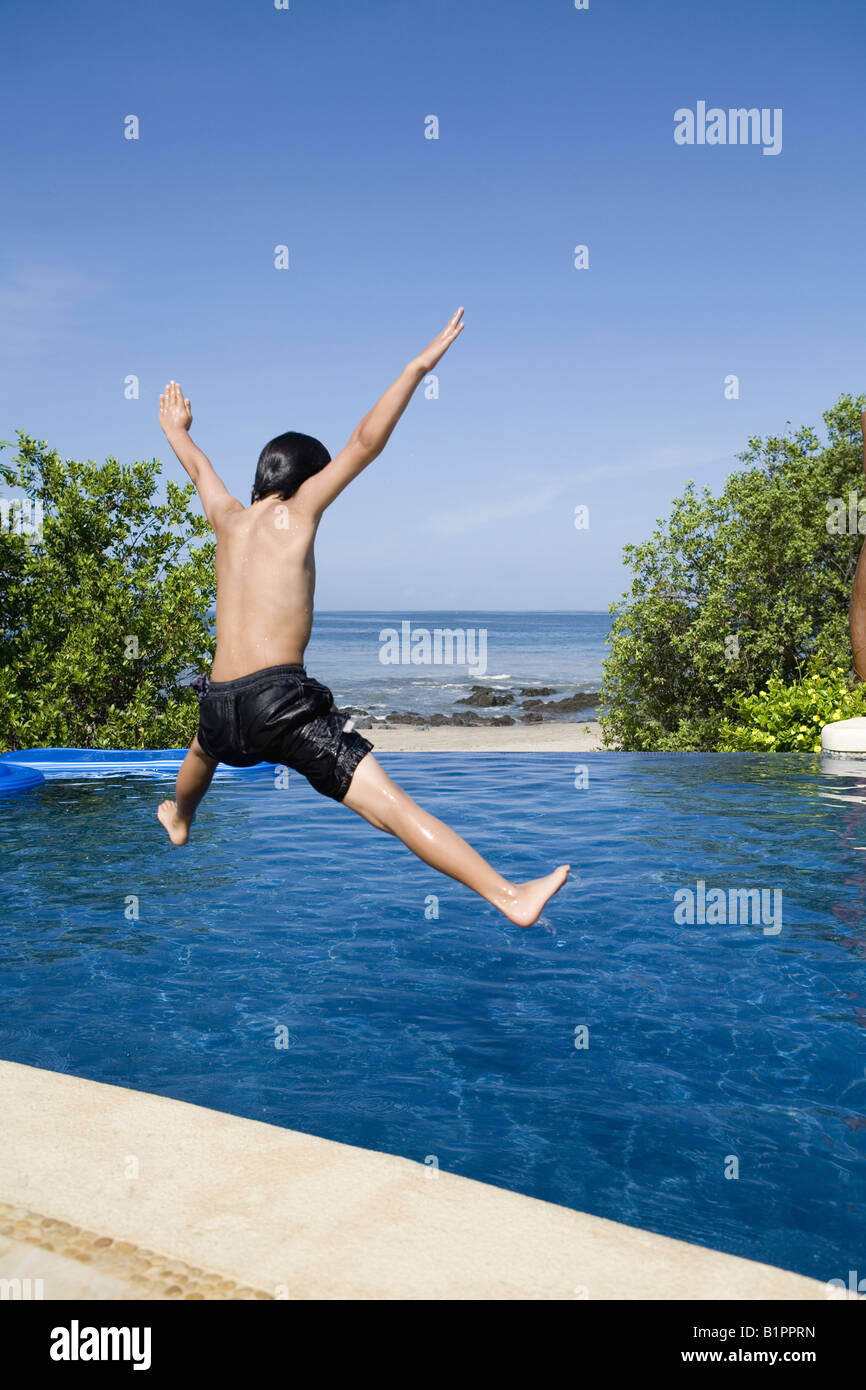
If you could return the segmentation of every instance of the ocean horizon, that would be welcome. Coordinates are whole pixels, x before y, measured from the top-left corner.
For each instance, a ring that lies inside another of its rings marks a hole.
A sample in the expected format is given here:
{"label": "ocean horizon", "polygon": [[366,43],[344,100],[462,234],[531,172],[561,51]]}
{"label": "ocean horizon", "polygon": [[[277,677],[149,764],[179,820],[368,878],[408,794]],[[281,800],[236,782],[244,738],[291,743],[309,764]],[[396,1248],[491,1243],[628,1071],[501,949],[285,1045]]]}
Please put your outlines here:
{"label": "ocean horizon", "polygon": [[454,714],[476,684],[513,691],[543,687],[556,691],[555,698],[599,690],[611,618],[607,612],[587,610],[403,610],[344,610],[317,610],[305,661],[308,672],[332,688],[337,704],[364,709],[375,718],[398,712]]}

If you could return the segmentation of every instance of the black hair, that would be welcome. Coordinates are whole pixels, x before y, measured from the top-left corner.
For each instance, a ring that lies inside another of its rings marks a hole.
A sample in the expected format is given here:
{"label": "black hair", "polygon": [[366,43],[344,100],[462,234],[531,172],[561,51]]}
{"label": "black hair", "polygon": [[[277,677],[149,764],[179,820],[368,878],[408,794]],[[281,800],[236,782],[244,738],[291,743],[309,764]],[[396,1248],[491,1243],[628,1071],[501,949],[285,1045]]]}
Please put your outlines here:
{"label": "black hair", "polygon": [[252,503],[274,494],[284,500],[291,498],[305,480],[320,471],[331,459],[329,452],[320,441],[308,435],[293,431],[289,431],[271,440],[262,450],[258,462],[251,498]]}

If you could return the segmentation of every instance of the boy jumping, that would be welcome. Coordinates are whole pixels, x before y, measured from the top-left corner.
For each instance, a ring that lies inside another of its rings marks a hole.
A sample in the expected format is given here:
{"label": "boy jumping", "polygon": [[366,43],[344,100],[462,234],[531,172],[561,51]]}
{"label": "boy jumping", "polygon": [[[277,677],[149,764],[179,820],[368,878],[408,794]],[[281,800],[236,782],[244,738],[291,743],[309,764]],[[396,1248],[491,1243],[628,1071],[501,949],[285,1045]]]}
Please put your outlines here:
{"label": "boy jumping", "polygon": [[314,542],[322,514],[350,482],[380,454],[419,384],[460,334],[464,326],[461,307],[427,349],[409,363],[333,459],[319,440],[291,431],[267,443],[260,456],[249,507],[232,496],[188,433],[192,420],[190,403],[173,380],[160,397],[160,423],[173,450],[196,487],[206,516],[216,534],[217,642],[211,678],[198,677],[199,727],[177,777],[175,799],[163,801],[156,813],[174,845],[186,845],[192,820],[219,763],[248,767],[262,761],[284,764],[304,774],[317,791],[345,804],[375,827],[397,837],[424,862],[472,889],[521,927],[530,926],[566,880],[570,867],[564,864],[545,877],[518,885],[506,880],[454,831],[422,810],[380,767],[369,740],[346,728],[329,689],[307,675],[303,662],[312,627],[315,575]]}

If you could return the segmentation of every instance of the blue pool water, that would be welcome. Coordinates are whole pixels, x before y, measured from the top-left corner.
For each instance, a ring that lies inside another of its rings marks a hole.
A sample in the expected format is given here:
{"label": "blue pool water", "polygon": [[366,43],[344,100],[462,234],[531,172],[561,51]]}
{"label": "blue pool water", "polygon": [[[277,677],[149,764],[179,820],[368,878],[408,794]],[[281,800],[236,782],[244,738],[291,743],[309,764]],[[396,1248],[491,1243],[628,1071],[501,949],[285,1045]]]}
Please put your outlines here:
{"label": "blue pool water", "polygon": [[[276,788],[272,771],[216,777],[187,850],[173,851],[152,817],[170,782],[154,774],[52,780],[34,793],[0,802],[3,907],[0,967],[0,1057],[181,1099],[415,1159],[555,1202],[828,1279],[866,1273],[866,838],[864,777],[830,774],[810,756],[473,755],[383,755],[382,762],[428,809],[448,819],[510,876],[527,878],[568,859],[579,879],[549,904],[539,926],[524,932],[293,776],[287,788]],[[755,923],[678,925],[673,894],[702,881],[712,887],[782,891],[782,931]],[[588,787],[575,788],[575,764],[588,767]],[[588,1048],[574,1047],[579,1027],[588,1027]],[[277,1028],[287,1029],[288,1047],[274,1047]]]}

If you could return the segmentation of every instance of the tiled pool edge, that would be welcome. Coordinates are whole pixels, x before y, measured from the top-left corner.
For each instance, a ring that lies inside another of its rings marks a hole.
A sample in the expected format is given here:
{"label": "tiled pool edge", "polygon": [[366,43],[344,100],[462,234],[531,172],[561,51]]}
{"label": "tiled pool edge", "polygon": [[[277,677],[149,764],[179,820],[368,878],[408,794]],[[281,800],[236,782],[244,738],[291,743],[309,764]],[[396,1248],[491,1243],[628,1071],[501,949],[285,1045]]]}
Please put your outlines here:
{"label": "tiled pool edge", "polygon": [[802,1276],[571,1210],[394,1157],[145,1093],[0,1061],[0,1108],[5,1136],[0,1154],[0,1218],[6,1210],[5,1234],[0,1234],[0,1279],[43,1278],[44,1298],[227,1298],[401,1300],[745,1299],[770,1300],[826,1299],[825,1285]]}
{"label": "tiled pool edge", "polygon": [[0,1202],[0,1279],[19,1280],[3,1297],[54,1298],[98,1297],[113,1300],[221,1300],[272,1299],[274,1295],[154,1251],[23,1208]]}

